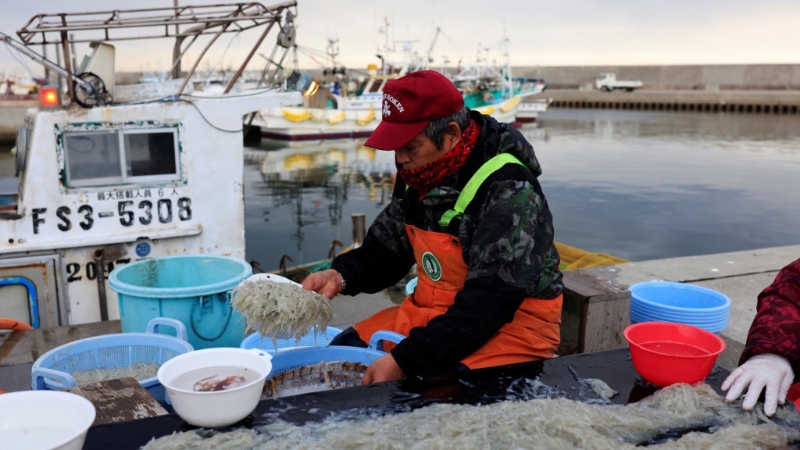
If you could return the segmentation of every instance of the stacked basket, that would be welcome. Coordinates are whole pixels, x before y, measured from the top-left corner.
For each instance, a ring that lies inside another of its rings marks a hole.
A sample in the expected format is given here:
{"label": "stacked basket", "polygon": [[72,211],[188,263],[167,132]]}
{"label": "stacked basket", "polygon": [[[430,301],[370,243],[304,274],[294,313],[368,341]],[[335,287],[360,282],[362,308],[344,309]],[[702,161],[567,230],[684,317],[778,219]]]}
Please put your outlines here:
{"label": "stacked basket", "polygon": [[[32,366],[32,381],[31,386],[33,390],[60,390],[78,385],[72,373],[97,369],[119,369],[129,367],[137,363],[161,365],[174,357],[195,350],[187,341],[187,331],[182,323],[174,319],[158,317],[149,322],[145,333],[120,333],[93,337],[77,340],[52,349],[38,358]],[[167,401],[165,389],[155,376],[140,380],[140,384],[159,402]],[[176,337],[159,333],[159,325],[175,328]]]}
{"label": "stacked basket", "polygon": [[630,317],[631,323],[649,322],[656,321],[681,323],[695,326],[717,334],[724,330],[728,324],[731,302],[729,298],[723,294],[711,289],[694,285],[674,282],[658,281],[651,281],[630,285],[631,296]]}

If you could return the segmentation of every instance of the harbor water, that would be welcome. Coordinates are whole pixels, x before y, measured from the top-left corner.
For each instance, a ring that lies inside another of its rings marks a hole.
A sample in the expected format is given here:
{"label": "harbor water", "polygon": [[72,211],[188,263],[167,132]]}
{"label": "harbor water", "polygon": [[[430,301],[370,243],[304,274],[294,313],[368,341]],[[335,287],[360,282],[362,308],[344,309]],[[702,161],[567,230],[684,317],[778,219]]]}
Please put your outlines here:
{"label": "harbor water", "polygon": [[[557,240],[573,246],[636,261],[727,252],[800,244],[800,117],[788,115],[655,112],[609,110],[552,109],[541,115],[539,124],[524,124],[520,130],[534,147],[544,171],[540,180],[554,217]],[[394,180],[393,153],[365,148],[362,140],[333,140],[299,145],[255,140],[245,143],[245,170],[246,259],[259,261],[264,270],[276,270],[283,255],[288,256],[287,267],[326,258],[333,242],[337,251],[353,242],[351,214],[364,214],[369,225],[389,200]],[[0,146],[0,176],[13,176],[14,157],[9,152],[11,144]]]}
{"label": "harbor water", "polygon": [[[554,109],[540,115],[540,124],[524,124],[520,130],[534,147],[544,171],[540,181],[554,217],[556,240],[587,250],[606,253],[634,261],[718,253],[800,244],[800,119],[796,116]],[[390,197],[394,169],[392,153],[363,148],[362,141],[331,141],[292,148],[265,141],[248,144],[245,183],[247,258],[259,260],[265,270],[277,269],[281,255],[289,255],[297,265],[325,258],[334,238],[348,245],[352,240],[350,213],[364,213],[369,225]],[[294,156],[294,160],[279,166],[274,163]]]}

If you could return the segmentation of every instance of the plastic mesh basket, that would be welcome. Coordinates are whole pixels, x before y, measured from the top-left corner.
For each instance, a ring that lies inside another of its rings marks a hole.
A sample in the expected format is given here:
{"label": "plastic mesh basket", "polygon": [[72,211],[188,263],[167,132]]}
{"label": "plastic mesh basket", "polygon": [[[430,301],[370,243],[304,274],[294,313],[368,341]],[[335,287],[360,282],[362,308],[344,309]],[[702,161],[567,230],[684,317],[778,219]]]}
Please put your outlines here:
{"label": "plastic mesh basket", "polygon": [[400,342],[405,337],[400,334],[388,331],[377,331],[372,337],[369,344],[371,348],[364,348],[344,346],[312,347],[295,349],[277,353],[272,359],[272,370],[268,378],[270,379],[289,371],[305,366],[313,365],[322,362],[330,362],[335,361],[361,363],[368,365],[387,353],[374,348],[382,348],[381,341],[385,340],[396,343]]}
{"label": "plastic mesh basket", "polygon": [[269,379],[301,367],[313,365],[322,362],[330,362],[335,361],[360,363],[368,365],[387,353],[369,348],[362,348],[342,346],[332,346],[330,347],[310,347],[290,350],[276,354],[272,360],[272,370],[268,378]]}
{"label": "plastic mesh basket", "polygon": [[[73,373],[80,371],[96,369],[112,369],[125,368],[137,363],[161,365],[173,357],[195,350],[186,340],[186,330],[182,323],[172,319],[159,318],[151,320],[146,333],[123,333],[100,336],[83,339],[60,346],[46,353],[37,359],[32,368],[32,390],[57,390],[77,386]],[[159,383],[157,377],[154,376],[140,381],[141,385],[159,402],[166,402],[166,389]],[[155,333],[159,324],[174,327],[181,338]]]}

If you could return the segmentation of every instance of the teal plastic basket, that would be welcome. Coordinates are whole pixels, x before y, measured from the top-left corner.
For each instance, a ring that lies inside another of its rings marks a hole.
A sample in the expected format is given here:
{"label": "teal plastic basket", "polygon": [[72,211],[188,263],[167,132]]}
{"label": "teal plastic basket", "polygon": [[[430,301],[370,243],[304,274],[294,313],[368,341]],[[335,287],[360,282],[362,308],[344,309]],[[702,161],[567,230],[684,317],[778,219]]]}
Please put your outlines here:
{"label": "teal plastic basket", "polygon": [[109,276],[109,285],[118,295],[122,332],[143,332],[149,320],[156,317],[167,317],[182,321],[188,332],[188,340],[195,349],[222,347],[238,347],[245,336],[245,320],[231,305],[230,292],[245,279],[252,275],[252,268],[246,261],[215,255],[181,255],[142,260],[116,268]]}
{"label": "teal plastic basket", "polygon": [[[124,368],[137,363],[160,365],[177,356],[194,350],[186,339],[187,332],[183,324],[179,321],[167,318],[157,318],[150,321],[146,333],[122,333],[86,338],[65,344],[47,352],[37,359],[32,367],[32,379],[31,386],[33,390],[60,390],[78,385],[72,373],[95,369],[113,369]],[[159,402],[166,402],[166,390],[154,376],[140,381],[141,385]],[[160,325],[175,328],[178,338],[158,333]]]}

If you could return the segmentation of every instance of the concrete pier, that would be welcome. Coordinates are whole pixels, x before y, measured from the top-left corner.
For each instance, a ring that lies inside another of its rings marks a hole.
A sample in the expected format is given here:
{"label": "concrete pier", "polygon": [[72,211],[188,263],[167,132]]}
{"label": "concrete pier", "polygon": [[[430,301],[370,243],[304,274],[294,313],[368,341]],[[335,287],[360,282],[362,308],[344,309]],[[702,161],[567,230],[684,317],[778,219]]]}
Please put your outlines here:
{"label": "concrete pier", "polygon": [[[581,276],[594,277],[612,286],[627,286],[643,281],[660,280],[684,282],[711,288],[728,296],[732,302],[729,326],[720,334],[726,343],[726,351],[716,360],[719,366],[731,370],[737,366],[754,315],[758,294],[773,282],[778,270],[800,257],[800,245],[728,253],[628,263],[614,266],[572,271],[568,278],[574,279]],[[11,392],[30,389],[30,377],[32,364],[44,352],[70,341],[98,335],[121,332],[119,321],[97,323],[12,333],[0,333],[0,389]],[[343,329],[385,308],[398,304],[404,296],[404,292],[399,286],[374,294],[360,294],[354,297],[338,296],[333,299],[334,317],[329,326]],[[620,334],[629,321],[626,308],[620,308],[619,316],[613,322],[620,336],[603,350],[628,346]],[[602,350],[596,347],[592,351]]]}
{"label": "concrete pier", "polygon": [[[745,343],[748,331],[754,317],[757,297],[760,292],[772,283],[779,270],[800,257],[800,245],[746,251],[628,263],[614,266],[578,270],[573,272],[598,277],[616,285],[628,286],[639,282],[657,280],[684,282],[711,288],[728,296],[732,302],[729,325],[720,335],[726,343],[726,350],[718,359],[717,364],[729,370],[736,367]],[[334,317],[330,325],[339,328],[345,328],[384,308],[398,304],[404,294],[400,291],[387,290],[376,294],[361,294],[354,297],[336,296],[333,301]],[[630,324],[626,313],[622,320],[623,325]],[[628,346],[620,335],[618,342],[623,346]]]}

